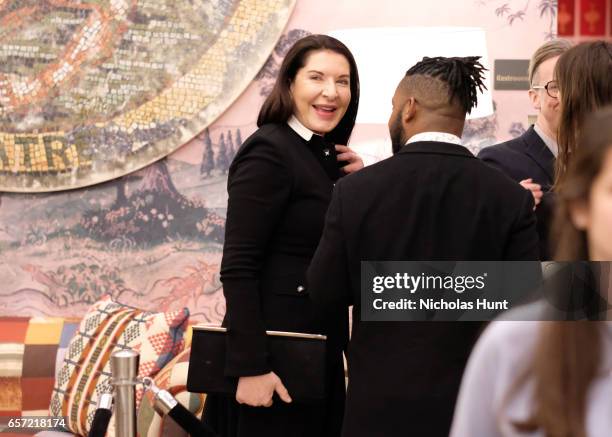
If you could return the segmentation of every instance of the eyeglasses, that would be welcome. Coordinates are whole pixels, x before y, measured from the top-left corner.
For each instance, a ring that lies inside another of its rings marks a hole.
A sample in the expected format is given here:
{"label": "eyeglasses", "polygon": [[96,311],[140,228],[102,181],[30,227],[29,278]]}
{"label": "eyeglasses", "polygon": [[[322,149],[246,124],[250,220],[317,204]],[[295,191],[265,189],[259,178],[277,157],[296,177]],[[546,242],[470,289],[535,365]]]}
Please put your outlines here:
{"label": "eyeglasses", "polygon": [[532,89],[545,89],[548,95],[552,98],[558,98],[559,96],[559,90],[557,82],[555,80],[551,80],[553,81],[550,81],[544,85],[534,85],[533,84]]}

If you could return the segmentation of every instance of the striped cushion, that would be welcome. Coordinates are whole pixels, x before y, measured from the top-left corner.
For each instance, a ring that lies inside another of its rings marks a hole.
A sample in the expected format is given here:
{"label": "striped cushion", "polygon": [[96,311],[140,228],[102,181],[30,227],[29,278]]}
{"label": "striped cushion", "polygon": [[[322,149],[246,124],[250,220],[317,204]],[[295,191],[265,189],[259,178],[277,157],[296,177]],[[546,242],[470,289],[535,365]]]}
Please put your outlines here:
{"label": "striped cushion", "polygon": [[[107,295],[91,307],[83,318],[76,334],[70,343],[61,368],[56,378],[49,410],[52,416],[67,416],[69,430],[77,434],[87,435],[100,394],[111,391],[110,355],[117,350],[129,348],[140,352],[139,377],[153,376],[183,348],[183,334],[188,321],[189,313],[187,309],[165,313],[149,313],[114,302]],[[114,436],[114,425],[111,420],[108,436]],[[136,394],[138,404],[142,395],[141,385]]]}

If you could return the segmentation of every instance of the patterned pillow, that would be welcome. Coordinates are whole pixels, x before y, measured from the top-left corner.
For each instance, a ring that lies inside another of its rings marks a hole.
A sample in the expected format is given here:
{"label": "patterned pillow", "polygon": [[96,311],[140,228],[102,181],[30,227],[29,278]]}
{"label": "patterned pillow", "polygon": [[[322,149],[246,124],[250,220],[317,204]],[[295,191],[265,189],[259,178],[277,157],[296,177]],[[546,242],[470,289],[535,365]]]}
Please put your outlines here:
{"label": "patterned pillow", "polygon": [[[117,350],[129,348],[140,353],[138,377],[153,376],[183,348],[183,334],[188,322],[189,313],[187,309],[165,313],[149,313],[111,301],[110,296],[106,296],[91,307],[83,318],[75,336],[71,341],[61,368],[56,378],[49,410],[52,416],[66,416],[69,430],[79,435],[87,435],[100,394],[111,391],[110,355]],[[137,386],[136,398],[137,406],[142,395],[142,387]],[[108,435],[114,436],[114,424],[111,419]]]}
{"label": "patterned pillow", "polygon": [[[155,384],[159,387],[168,391],[184,406],[196,416],[200,417],[203,409],[206,395],[199,393],[191,393],[186,390],[187,373],[189,362],[190,348],[187,348],[176,357],[154,378]],[[145,395],[138,411],[138,433],[140,437],[188,437],[188,434],[168,416],[161,417],[153,408],[153,400],[150,392]]]}

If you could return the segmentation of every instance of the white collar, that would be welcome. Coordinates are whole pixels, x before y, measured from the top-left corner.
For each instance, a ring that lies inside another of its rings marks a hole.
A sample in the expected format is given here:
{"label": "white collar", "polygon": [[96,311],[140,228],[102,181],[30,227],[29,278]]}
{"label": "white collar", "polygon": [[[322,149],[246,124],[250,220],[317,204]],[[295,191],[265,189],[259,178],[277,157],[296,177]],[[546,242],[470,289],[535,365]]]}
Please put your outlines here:
{"label": "white collar", "polygon": [[309,129],[302,124],[293,114],[286,123],[301,137],[306,141],[310,141],[314,133],[314,132]]}
{"label": "white collar", "polygon": [[406,144],[423,141],[445,142],[454,144],[462,145],[461,139],[455,135],[449,133],[441,132],[423,132],[413,136],[407,140]]}
{"label": "white collar", "polygon": [[540,137],[547,147],[551,152],[554,155],[555,159],[558,155],[558,144],[556,140],[552,138],[545,134],[543,130],[539,127],[537,123],[534,124],[534,129],[535,131]]}

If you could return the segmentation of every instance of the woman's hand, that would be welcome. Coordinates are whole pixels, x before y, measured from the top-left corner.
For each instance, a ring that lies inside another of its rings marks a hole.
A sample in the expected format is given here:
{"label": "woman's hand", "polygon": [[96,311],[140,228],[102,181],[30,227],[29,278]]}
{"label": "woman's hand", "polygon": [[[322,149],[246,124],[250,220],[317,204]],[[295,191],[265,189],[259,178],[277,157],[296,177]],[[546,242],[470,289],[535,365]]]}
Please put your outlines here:
{"label": "woman's hand", "polygon": [[531,192],[534,198],[535,205],[534,210],[540,202],[543,195],[540,184],[533,183],[532,178],[528,178],[530,179],[520,180],[519,184]]}
{"label": "woman's hand", "polygon": [[338,152],[337,159],[339,161],[346,161],[347,163],[341,170],[347,174],[352,173],[361,169],[364,167],[363,161],[359,155],[347,146],[343,145],[335,145],[336,151]]}
{"label": "woman's hand", "polygon": [[261,406],[268,407],[272,405],[272,397],[275,391],[283,401],[287,403],[293,402],[287,390],[278,376],[273,372],[262,375],[243,377],[239,378],[236,395],[236,401],[241,404],[245,404],[250,406],[257,407]]}

